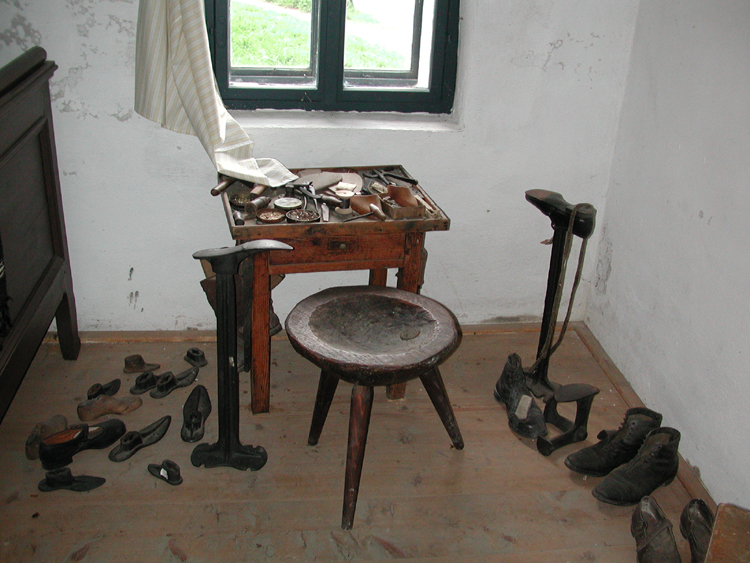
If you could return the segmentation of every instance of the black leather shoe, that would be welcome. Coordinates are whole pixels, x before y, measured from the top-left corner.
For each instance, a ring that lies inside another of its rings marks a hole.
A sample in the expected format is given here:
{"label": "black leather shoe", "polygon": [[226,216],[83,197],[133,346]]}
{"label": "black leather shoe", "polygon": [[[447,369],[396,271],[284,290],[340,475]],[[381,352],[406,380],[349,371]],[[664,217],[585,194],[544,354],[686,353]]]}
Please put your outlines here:
{"label": "black leather shoe", "polygon": [[111,450],[108,456],[111,461],[120,462],[127,460],[138,451],[143,448],[154,444],[161,440],[167,432],[171,422],[171,416],[167,415],[139,431],[132,431],[128,432],[122,436],[120,444]]}
{"label": "black leather shoe", "polygon": [[672,524],[666,517],[656,501],[651,496],[645,496],[641,499],[633,513],[631,521],[631,533],[636,541],[638,563],[681,563],[672,529]]}
{"label": "black leather shoe", "polygon": [[45,438],[39,446],[39,457],[44,469],[48,470],[60,468],[72,463],[72,456],[81,451],[88,449],[100,449],[108,447],[125,434],[126,430],[125,424],[120,419],[110,419],[94,425],[81,424],[72,426],[62,431]]}
{"label": "black leather shoe", "polygon": [[599,443],[572,453],[565,460],[565,465],[570,469],[581,474],[599,477],[605,476],[621,465],[628,462],[637,454],[647,435],[650,431],[660,427],[663,415],[646,408],[632,408],[627,410],[622,424],[617,431],[610,431],[604,430],[598,434]]}
{"label": "black leather shoe", "polygon": [[183,415],[184,419],[183,426],[181,430],[181,437],[183,441],[190,443],[198,441],[203,438],[205,429],[204,424],[212,409],[211,402],[206,389],[203,385],[197,385],[190,394],[183,408]]}
{"label": "black leather shoe", "polygon": [[682,535],[689,543],[691,551],[691,563],[703,563],[706,557],[714,522],[714,516],[707,504],[702,499],[693,499],[684,507],[680,520],[680,530]]}
{"label": "black leather shoe", "polygon": [[509,428],[518,434],[526,438],[535,439],[540,436],[546,436],[547,430],[543,413],[537,405],[527,388],[520,357],[513,352],[508,358],[500,378],[495,386],[494,395],[497,400],[505,404],[507,411]]}
{"label": "black leather shoe", "polygon": [[669,484],[673,480],[677,473],[679,465],[678,450],[680,435],[679,431],[671,428],[662,427],[650,432],[635,457],[629,462],[613,471],[593,489],[592,493],[595,498],[607,503],[624,506],[635,505],[645,496],[649,495],[660,486]]}

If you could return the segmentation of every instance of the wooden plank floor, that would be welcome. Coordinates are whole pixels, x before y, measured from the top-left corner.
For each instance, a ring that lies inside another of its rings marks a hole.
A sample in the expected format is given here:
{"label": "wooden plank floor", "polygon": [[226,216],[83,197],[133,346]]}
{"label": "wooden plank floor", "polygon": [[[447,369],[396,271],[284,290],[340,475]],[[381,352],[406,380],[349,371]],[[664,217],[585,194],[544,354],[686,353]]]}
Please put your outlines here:
{"label": "wooden plank floor", "polygon": [[[349,533],[340,529],[350,385],[341,382],[318,447],[309,447],[306,442],[317,382],[317,370],[295,353],[282,335],[273,339],[271,413],[254,415],[245,407],[249,402],[248,374],[241,374],[241,438],[244,443],[261,444],[269,451],[269,463],[258,472],[193,467],[189,460],[194,445],[181,442],[182,408],[191,388],[179,389],[160,401],[145,395],[143,407],[122,417],[129,430],[139,430],[167,413],[174,419],[166,438],[122,463],[109,462],[106,450],[79,452],[70,467],[73,473],[106,477],[106,485],[84,494],[65,491],[42,493],[36,487],[45,474],[39,462],[25,459],[24,442],[35,424],[59,413],[76,423],[76,408],[91,384],[121,377],[125,394],[136,377],[122,374],[123,357],[136,352],[176,373],[187,367],[183,357],[191,341],[145,341],[85,343],[77,362],[64,362],[56,344],[43,344],[0,428],[0,561],[93,562],[381,561],[399,558],[420,562],[635,562],[635,545],[629,531],[632,508],[603,504],[589,493],[599,480],[572,473],[563,464],[566,454],[594,441],[600,429],[615,429],[638,397],[616,376],[584,326],[571,330],[551,362],[550,378],[561,383],[586,382],[599,388],[589,424],[589,440],[543,458],[532,443],[510,432],[504,407],[495,401],[492,391],[508,354],[516,350],[530,365],[539,333],[513,326],[504,329],[466,331],[462,345],[441,369],[467,447],[455,451],[419,381],[412,382],[403,401],[386,401],[384,389],[376,394],[354,527]],[[680,511],[696,491],[689,478],[681,478],[654,494],[673,524],[683,560],[689,560],[689,548],[678,532]],[[149,475],[146,466],[170,458],[180,465],[185,482],[176,488]],[[199,342],[210,362],[198,375],[216,405],[215,343]],[[206,440],[215,442],[217,431],[216,411],[208,418]]]}

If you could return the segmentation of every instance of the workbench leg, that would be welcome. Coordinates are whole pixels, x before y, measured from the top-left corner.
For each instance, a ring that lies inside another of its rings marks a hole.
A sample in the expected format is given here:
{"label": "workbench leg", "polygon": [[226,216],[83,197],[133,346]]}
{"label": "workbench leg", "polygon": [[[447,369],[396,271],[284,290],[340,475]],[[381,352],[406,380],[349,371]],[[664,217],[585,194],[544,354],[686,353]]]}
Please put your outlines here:
{"label": "workbench leg", "polygon": [[[406,234],[405,241],[405,259],[403,268],[399,269],[398,275],[397,288],[414,293],[419,293],[423,280],[424,265],[423,256],[425,234],[421,232],[411,232]],[[406,382],[388,386],[387,391],[387,398],[390,400],[404,399],[406,388]]]}
{"label": "workbench leg", "polygon": [[374,286],[381,286],[383,287],[387,285],[387,276],[388,270],[385,268],[381,268],[379,269],[374,269],[370,270],[369,285]]}
{"label": "workbench leg", "polygon": [[252,394],[251,409],[253,413],[264,413],[269,411],[270,399],[270,335],[269,331],[270,315],[270,300],[271,296],[269,272],[269,253],[259,253],[249,258],[254,260],[253,278],[252,333],[251,347],[252,349],[251,368]]}

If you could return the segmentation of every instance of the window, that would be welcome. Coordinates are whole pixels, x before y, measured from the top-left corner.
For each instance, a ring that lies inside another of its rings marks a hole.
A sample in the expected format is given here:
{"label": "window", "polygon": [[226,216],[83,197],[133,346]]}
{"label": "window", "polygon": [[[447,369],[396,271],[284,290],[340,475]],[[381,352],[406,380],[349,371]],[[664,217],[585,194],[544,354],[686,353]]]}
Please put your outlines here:
{"label": "window", "polygon": [[231,109],[252,109],[263,108],[338,111],[384,111],[449,113],[453,105],[457,60],[459,0],[205,0],[207,23],[214,67],[220,92],[226,106]]}

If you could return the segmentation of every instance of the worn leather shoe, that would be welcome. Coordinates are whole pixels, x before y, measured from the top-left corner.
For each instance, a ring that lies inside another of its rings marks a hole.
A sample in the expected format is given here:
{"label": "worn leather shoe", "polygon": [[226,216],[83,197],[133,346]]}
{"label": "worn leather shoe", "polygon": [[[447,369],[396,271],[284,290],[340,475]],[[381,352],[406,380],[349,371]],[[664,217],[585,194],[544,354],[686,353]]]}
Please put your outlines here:
{"label": "worn leather shoe", "polygon": [[125,424],[120,419],[110,419],[94,425],[80,424],[72,426],[62,431],[43,439],[39,447],[39,457],[44,469],[49,470],[63,467],[71,463],[73,455],[87,449],[100,449],[108,447],[125,434],[126,430]]}
{"label": "worn leather shoe", "polygon": [[662,415],[647,408],[632,408],[627,410],[622,424],[617,431],[610,431],[604,430],[598,434],[599,443],[572,453],[565,460],[565,465],[571,470],[581,474],[602,477],[621,465],[631,460],[638,452],[648,433],[661,425]]}
{"label": "worn leather shoe", "polygon": [[497,400],[505,404],[507,411],[509,428],[518,434],[526,438],[535,439],[540,436],[546,436],[547,430],[544,415],[527,389],[520,356],[514,353],[508,357],[500,378],[495,386],[494,395]]}
{"label": "worn leather shoe", "polygon": [[43,422],[36,424],[26,441],[25,449],[26,457],[31,460],[39,459],[39,448],[42,440],[50,436],[67,428],[67,419],[61,415],[56,415],[51,418]]}
{"label": "worn leather shoe", "polygon": [[636,541],[638,563],[681,563],[671,524],[655,500],[649,496],[644,496],[638,503],[631,520],[631,533]]}
{"label": "worn leather shoe", "polygon": [[693,499],[684,507],[680,520],[680,530],[682,535],[689,543],[691,551],[691,563],[703,563],[705,559],[712,532],[714,521],[714,516],[706,502],[701,499]]}
{"label": "worn leather shoe", "polygon": [[672,428],[663,427],[650,431],[636,456],[628,463],[614,470],[592,490],[593,496],[601,501],[616,505],[627,506],[636,504],[645,496],[649,495],[660,486],[669,484],[673,480],[677,473],[679,465],[678,448],[680,439],[680,432]]}
{"label": "worn leather shoe", "polygon": [[184,404],[183,411],[184,422],[181,431],[181,437],[183,441],[190,443],[203,439],[205,428],[204,424],[212,409],[211,402],[206,388],[202,385],[197,385],[193,390]]}

